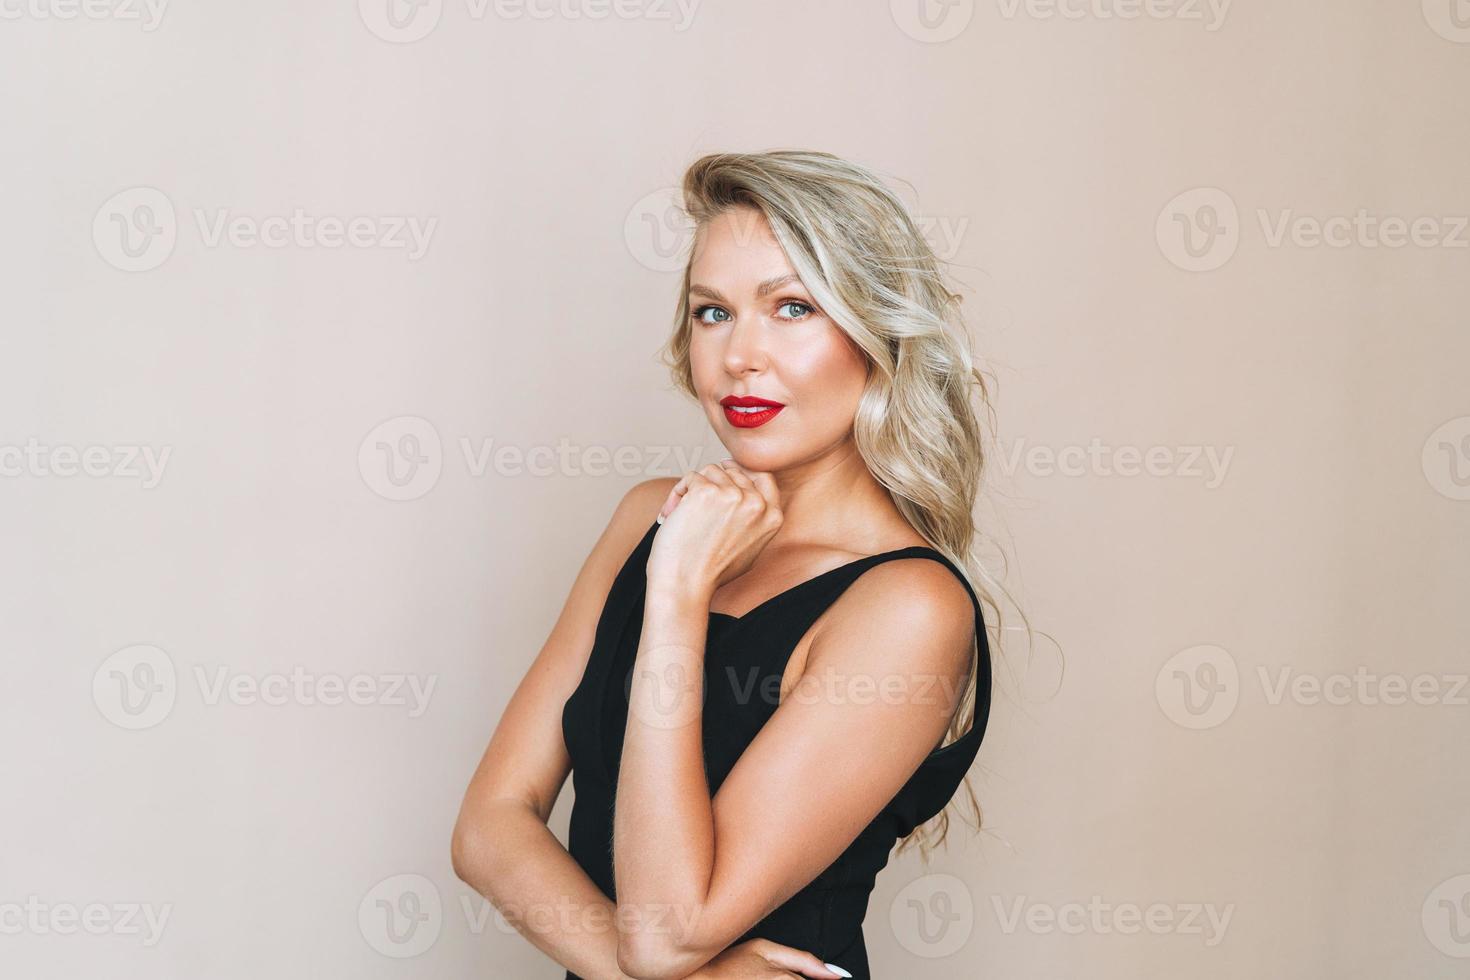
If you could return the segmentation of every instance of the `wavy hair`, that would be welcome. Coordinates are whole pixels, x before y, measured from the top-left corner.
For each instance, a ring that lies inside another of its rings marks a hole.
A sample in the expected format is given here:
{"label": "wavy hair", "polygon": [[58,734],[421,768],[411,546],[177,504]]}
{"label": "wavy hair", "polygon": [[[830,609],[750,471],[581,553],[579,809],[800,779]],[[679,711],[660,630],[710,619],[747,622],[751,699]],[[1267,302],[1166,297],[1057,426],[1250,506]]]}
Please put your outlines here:
{"label": "wavy hair", "polygon": [[[959,308],[962,298],[948,287],[938,259],[901,200],[871,171],[823,151],[782,150],[762,153],[716,153],[698,158],[685,172],[681,185],[683,210],[697,229],[730,209],[749,207],[761,212],[800,279],[824,312],[866,356],[869,377],[855,416],[853,435],[857,450],[876,480],[887,489],[900,512],[922,537],[959,567],[998,627],[1002,611],[991,590],[1005,595],[1004,585],[987,574],[974,552],[977,531],[973,513],[986,456],[977,400],[994,422],[985,375],[976,368]],[[692,245],[679,294],[673,334],[659,354],[679,390],[697,401],[689,355],[692,328],[688,292],[693,254]],[[990,670],[983,693],[978,686],[980,657],[990,658],[990,643],[983,628],[976,635],[965,694],[943,744],[965,734],[975,716],[977,695],[984,694],[984,720],[989,714]],[[923,859],[946,838],[949,822],[946,808],[901,840],[899,854],[917,839]],[[967,776],[963,783],[978,831],[984,818]]]}

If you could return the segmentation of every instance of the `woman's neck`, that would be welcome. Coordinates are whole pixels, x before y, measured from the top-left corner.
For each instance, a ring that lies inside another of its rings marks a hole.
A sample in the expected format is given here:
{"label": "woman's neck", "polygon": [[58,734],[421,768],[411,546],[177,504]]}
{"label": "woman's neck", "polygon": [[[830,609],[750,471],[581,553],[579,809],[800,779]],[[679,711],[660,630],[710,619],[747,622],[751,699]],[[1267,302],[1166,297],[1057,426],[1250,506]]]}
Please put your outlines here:
{"label": "woman's neck", "polygon": [[820,545],[863,554],[876,553],[923,540],[901,514],[888,491],[873,476],[850,439],[829,452],[796,466],[772,472],[780,494],[784,524],[769,544],[778,548]]}

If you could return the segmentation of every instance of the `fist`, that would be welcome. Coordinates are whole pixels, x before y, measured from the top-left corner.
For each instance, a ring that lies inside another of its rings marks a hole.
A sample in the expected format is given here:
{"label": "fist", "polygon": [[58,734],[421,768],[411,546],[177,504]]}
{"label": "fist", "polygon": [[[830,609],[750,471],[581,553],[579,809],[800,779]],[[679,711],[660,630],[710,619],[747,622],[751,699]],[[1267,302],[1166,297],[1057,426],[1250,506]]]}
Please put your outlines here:
{"label": "fist", "polygon": [[646,570],[650,593],[661,591],[708,601],[720,586],[746,572],[782,525],[780,494],[770,473],[747,470],[729,459],[686,473],[672,489],[659,514],[663,525],[656,531]]}

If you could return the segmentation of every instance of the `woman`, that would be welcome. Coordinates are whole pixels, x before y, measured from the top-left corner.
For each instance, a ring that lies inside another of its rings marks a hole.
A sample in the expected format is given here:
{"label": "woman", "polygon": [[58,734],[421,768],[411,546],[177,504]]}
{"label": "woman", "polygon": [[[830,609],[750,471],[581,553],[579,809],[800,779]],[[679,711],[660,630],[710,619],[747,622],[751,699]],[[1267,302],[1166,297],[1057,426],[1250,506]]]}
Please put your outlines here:
{"label": "woman", "polygon": [[[982,739],[990,705],[991,664],[980,602],[966,574],[983,452],[970,386],[986,391],[960,338],[955,296],[944,286],[937,261],[899,200],[866,170],[822,152],[709,155],[692,164],[683,181],[684,206],[696,223],[674,334],[666,350],[676,384],[702,407],[731,458],[680,477],[645,481],[628,491],[586,561],[551,636],[509,703],[467,792],[454,835],[455,871],[575,978],[869,977],[862,923],[871,889],[895,842],[921,836],[961,785]],[[569,770],[576,794],[566,850],[544,826]]]}

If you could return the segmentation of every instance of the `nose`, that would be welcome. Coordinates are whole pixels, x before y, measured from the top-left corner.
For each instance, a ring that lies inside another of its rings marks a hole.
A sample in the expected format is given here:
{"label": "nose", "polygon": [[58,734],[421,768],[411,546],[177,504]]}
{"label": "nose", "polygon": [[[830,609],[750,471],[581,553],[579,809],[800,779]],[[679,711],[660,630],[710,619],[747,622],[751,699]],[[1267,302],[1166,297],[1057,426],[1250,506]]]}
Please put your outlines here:
{"label": "nose", "polygon": [[734,377],[765,370],[767,363],[765,328],[756,320],[748,318],[736,322],[728,332],[724,357],[724,365],[727,372]]}

